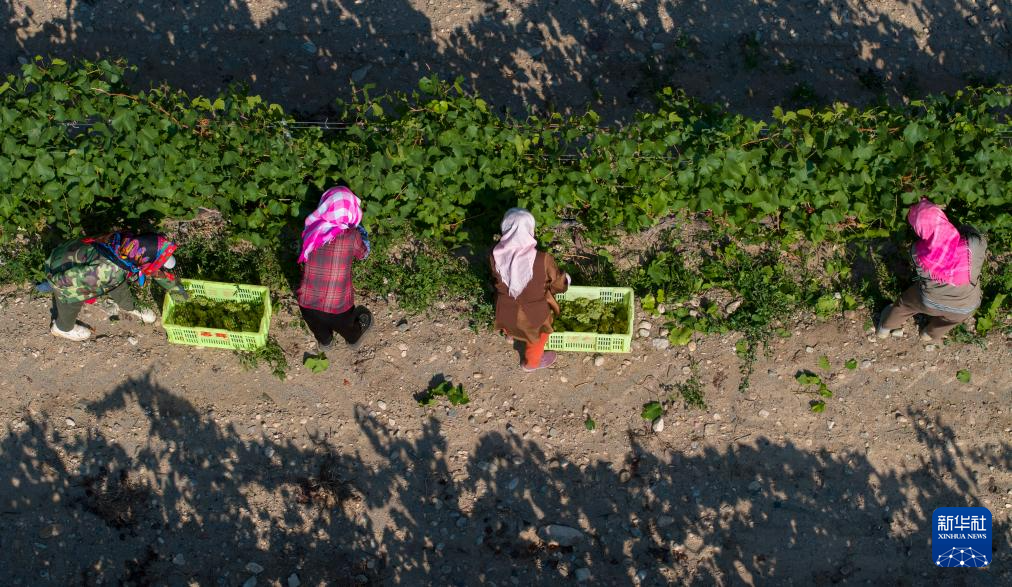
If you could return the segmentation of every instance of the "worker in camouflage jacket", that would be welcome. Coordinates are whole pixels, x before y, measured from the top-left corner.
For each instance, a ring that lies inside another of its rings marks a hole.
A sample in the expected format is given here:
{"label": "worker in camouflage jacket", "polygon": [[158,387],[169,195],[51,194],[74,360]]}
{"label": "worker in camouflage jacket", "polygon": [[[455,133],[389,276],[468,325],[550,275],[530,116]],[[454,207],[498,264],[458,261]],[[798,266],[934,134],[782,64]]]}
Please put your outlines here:
{"label": "worker in camouflage jacket", "polygon": [[143,286],[149,278],[168,290],[188,296],[173,274],[167,271],[175,266],[174,252],[177,246],[162,235],[150,233],[135,235],[123,233],[114,233],[103,237],[72,240],[59,245],[50,255],[45,264],[45,271],[54,299],[54,320],[50,328],[53,335],[71,340],[82,341],[90,337],[91,331],[75,321],[84,303],[93,303],[99,296],[108,296],[122,311],[139,319],[148,324],[155,322],[157,317],[151,309],[137,309],[128,282],[136,280]]}

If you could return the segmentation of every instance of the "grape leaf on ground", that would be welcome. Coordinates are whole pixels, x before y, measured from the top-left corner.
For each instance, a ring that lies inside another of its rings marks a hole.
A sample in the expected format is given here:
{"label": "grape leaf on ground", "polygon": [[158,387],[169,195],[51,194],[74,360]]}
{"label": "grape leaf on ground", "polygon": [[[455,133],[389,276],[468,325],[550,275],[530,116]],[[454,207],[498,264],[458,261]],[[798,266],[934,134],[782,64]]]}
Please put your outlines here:
{"label": "grape leaf on ground", "polygon": [[312,373],[320,373],[326,371],[329,367],[329,361],[324,354],[321,354],[316,356],[310,356],[305,359],[304,364]]}
{"label": "grape leaf on ground", "polygon": [[641,416],[644,420],[652,421],[663,415],[663,407],[658,401],[652,401],[644,404]]}

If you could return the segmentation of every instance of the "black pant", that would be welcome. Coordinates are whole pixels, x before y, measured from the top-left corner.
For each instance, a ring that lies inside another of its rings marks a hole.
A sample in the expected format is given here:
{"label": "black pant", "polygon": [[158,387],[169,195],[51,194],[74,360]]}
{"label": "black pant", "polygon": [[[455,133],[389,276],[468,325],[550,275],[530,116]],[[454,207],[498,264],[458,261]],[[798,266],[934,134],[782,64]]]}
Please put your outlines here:
{"label": "black pant", "polygon": [[300,306],[301,313],[310,330],[314,335],[318,343],[323,346],[328,346],[333,342],[333,332],[340,334],[348,344],[355,344],[371,324],[372,316],[367,308],[360,306],[354,306],[350,309],[340,314],[335,314],[307,308]]}
{"label": "black pant", "polygon": [[[76,323],[76,319],[83,307],[84,302],[76,302],[68,303],[60,301],[58,297],[54,292],[53,296],[54,306],[54,317],[57,327],[64,332],[68,332],[73,329]],[[128,282],[125,281],[118,286],[108,291],[104,294],[113,300],[120,309],[126,312],[133,311],[135,307],[135,302]]]}

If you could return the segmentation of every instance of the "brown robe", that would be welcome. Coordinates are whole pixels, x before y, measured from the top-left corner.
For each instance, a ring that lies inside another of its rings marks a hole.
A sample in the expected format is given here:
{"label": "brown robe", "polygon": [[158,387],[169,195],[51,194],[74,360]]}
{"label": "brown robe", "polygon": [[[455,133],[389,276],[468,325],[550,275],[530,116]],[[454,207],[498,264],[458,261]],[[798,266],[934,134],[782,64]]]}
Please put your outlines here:
{"label": "brown robe", "polygon": [[553,257],[546,253],[539,251],[535,258],[532,278],[516,300],[510,296],[508,288],[496,269],[494,257],[489,256],[496,290],[496,309],[495,326],[517,339],[526,342],[536,342],[542,333],[551,333],[554,316],[559,313],[559,307],[553,295],[565,292],[568,288],[566,274],[559,269]]}

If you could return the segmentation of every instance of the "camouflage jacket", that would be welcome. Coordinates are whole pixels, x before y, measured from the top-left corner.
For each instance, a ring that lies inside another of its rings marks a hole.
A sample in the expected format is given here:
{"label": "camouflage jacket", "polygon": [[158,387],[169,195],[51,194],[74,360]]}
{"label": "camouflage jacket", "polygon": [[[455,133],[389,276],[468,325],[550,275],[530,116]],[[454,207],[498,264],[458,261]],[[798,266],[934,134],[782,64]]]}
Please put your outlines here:
{"label": "camouflage jacket", "polygon": [[[123,269],[104,257],[95,247],[80,240],[71,240],[60,245],[49,255],[44,267],[48,280],[59,300],[64,303],[76,303],[98,297],[123,284],[129,277],[128,273]],[[168,291],[176,286],[171,275],[161,272],[153,280]]]}

